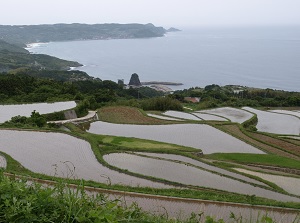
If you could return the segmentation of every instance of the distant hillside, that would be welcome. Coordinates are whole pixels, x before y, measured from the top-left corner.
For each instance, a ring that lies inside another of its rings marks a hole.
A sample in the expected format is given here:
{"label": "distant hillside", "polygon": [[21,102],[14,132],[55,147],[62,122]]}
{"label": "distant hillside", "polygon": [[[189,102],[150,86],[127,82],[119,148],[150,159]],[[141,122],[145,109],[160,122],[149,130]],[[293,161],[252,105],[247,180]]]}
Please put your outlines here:
{"label": "distant hillside", "polygon": [[11,43],[22,45],[29,43],[38,42],[61,41],[79,40],[92,39],[120,39],[139,38],[160,37],[164,35],[167,31],[162,27],[157,27],[150,23],[145,25],[141,24],[96,24],[92,25],[84,24],[79,24],[65,24],[43,25],[12,26],[4,25],[0,25],[0,39]]}
{"label": "distant hillside", "polygon": [[7,42],[0,40],[0,72],[5,72],[16,69],[23,68],[28,68],[42,70],[46,69],[49,70],[67,70],[71,67],[77,67],[82,65],[77,62],[69,61],[46,55],[38,54],[30,54],[28,51],[21,47],[7,43]]}
{"label": "distant hillside", "polygon": [[28,51],[23,48],[17,46],[6,42],[2,40],[0,40],[0,51],[7,51],[19,53],[28,53]]}
{"label": "distant hillside", "polygon": [[73,71],[57,70],[39,70],[27,68],[21,68],[10,72],[10,74],[18,75],[29,76],[37,78],[41,78],[48,79],[65,82],[70,81],[72,82],[77,81],[102,81],[98,78],[95,78],[90,76],[86,73],[82,71],[72,70]]}

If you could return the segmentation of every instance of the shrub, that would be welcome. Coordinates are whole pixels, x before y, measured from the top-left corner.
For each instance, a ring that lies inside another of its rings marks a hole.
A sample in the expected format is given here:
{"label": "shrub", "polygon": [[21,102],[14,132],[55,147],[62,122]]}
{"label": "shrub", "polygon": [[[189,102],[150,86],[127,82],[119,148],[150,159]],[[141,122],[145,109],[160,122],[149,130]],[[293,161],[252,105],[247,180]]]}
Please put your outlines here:
{"label": "shrub", "polygon": [[179,101],[175,99],[173,99],[169,97],[157,97],[159,98],[154,98],[142,101],[141,104],[142,109],[145,110],[157,110],[161,111],[172,110],[183,111],[183,107]]}
{"label": "shrub", "polygon": [[258,119],[256,113],[253,117],[248,120],[247,120],[244,122],[242,124],[243,127],[248,129],[252,131],[256,131],[257,130],[256,126],[258,122]]}

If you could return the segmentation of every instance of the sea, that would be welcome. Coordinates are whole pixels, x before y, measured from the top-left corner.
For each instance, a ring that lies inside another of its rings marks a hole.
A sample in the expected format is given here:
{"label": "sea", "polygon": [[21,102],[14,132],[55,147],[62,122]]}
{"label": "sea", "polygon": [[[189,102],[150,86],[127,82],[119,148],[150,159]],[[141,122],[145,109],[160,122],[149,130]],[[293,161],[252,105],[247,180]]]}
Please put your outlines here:
{"label": "sea", "polygon": [[86,72],[90,75],[105,80],[111,80],[116,82],[121,79],[128,83],[132,73],[137,73],[141,81],[158,81],[182,83],[182,86],[171,86],[173,90],[195,87],[204,87],[209,84],[228,85],[237,85],[260,88],[266,88],[291,91],[300,91],[300,26],[290,26],[286,27],[265,27],[205,28],[183,29],[179,32],[171,32],[162,37],[155,38],[133,39],[88,40],[29,44],[27,49],[32,53],[41,54],[46,54],[68,60],[76,61],[84,65],[76,69]]}

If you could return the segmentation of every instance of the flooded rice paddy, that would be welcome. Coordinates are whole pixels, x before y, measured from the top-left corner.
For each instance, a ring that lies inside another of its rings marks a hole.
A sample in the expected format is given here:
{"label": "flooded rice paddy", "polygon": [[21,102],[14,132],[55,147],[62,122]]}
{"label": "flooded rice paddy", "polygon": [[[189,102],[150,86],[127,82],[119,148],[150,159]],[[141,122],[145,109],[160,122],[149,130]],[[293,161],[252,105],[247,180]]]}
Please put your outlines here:
{"label": "flooded rice paddy", "polygon": [[291,115],[296,116],[300,118],[300,112],[295,111],[283,110],[267,110],[270,112],[278,113]]}
{"label": "flooded rice paddy", "polygon": [[89,143],[83,140],[61,133],[40,132],[24,131],[0,130],[0,150],[6,153],[19,162],[26,168],[36,173],[45,174],[51,176],[56,176],[66,178],[92,180],[97,182],[137,186],[146,186],[160,188],[170,188],[170,186],[134,177],[111,170],[98,162],[93,152]]}
{"label": "flooded rice paddy", "polygon": [[270,133],[281,134],[300,135],[300,119],[296,117],[289,115],[285,114],[281,114],[259,110],[248,107],[244,107],[244,109],[254,113],[257,114],[258,122],[257,126],[256,126],[259,131],[264,132]]}
{"label": "flooded rice paddy", "polygon": [[215,108],[217,109],[202,110],[197,112],[203,113],[202,112],[214,115],[218,115],[228,119],[232,121],[233,122],[242,123],[249,119],[254,115],[249,112],[245,111],[241,109],[234,108],[228,107],[225,107],[221,108]]}
{"label": "flooded rice paddy", "polygon": [[234,137],[208,125],[202,124],[183,124],[161,125],[137,125],[115,124],[98,121],[91,123],[89,131],[87,132],[98,134],[115,136],[132,137],[174,144],[201,149],[206,154],[221,152],[222,153],[251,153],[264,154],[264,152]]}
{"label": "flooded rice paddy", "polygon": [[177,200],[167,199],[162,199],[143,197],[121,196],[110,196],[109,198],[113,199],[117,199],[121,201],[124,205],[130,205],[136,203],[142,210],[158,215],[163,215],[171,217],[169,218],[185,219],[189,218],[192,213],[199,214],[203,213],[200,222],[205,222],[206,216],[212,216],[216,219],[223,219],[227,222],[240,222],[238,221],[229,221],[231,213],[235,215],[237,219],[241,219],[244,222],[258,222],[263,216],[267,216],[271,218],[274,222],[281,223],[299,223],[299,214],[295,211],[291,212],[284,210],[276,209],[271,207],[266,210],[259,208],[255,206],[250,206],[236,205],[228,203],[218,203],[202,201],[196,201],[190,200],[190,201],[175,199]]}
{"label": "flooded rice paddy", "polygon": [[241,172],[259,177],[263,179],[271,182],[274,183],[289,193],[300,196],[300,178],[296,178],[284,176],[275,175],[264,173],[253,171],[247,170],[245,169],[235,168],[236,170]]}
{"label": "flooded rice paddy", "polygon": [[200,121],[201,119],[192,114],[187,113],[183,112],[175,111],[167,111],[163,113],[165,115],[177,118],[185,119],[189,120],[193,120]]}
{"label": "flooded rice paddy", "polygon": [[9,120],[13,117],[18,115],[23,116],[29,117],[34,110],[35,110],[41,114],[53,113],[54,112],[66,110],[76,107],[76,103],[73,101],[67,101],[65,102],[45,103],[24,104],[12,105],[0,105],[0,123],[2,123]]}
{"label": "flooded rice paddy", "polygon": [[230,171],[210,165],[207,164],[194,159],[183,156],[171,154],[152,153],[142,152],[135,152],[135,154],[145,155],[148,156],[158,158],[166,159],[174,161],[178,161],[182,162],[186,164],[191,164],[197,167],[203,168],[203,169],[211,171],[218,173],[222,175],[226,175],[234,178],[242,180],[247,182],[265,186],[267,186],[267,185],[259,181]]}
{"label": "flooded rice paddy", "polygon": [[300,140],[300,136],[286,136],[286,138],[297,139],[295,140]]}
{"label": "flooded rice paddy", "polygon": [[197,112],[193,113],[194,115],[203,120],[210,121],[229,121],[226,119],[215,115],[202,113],[199,112],[195,113]]}
{"label": "flooded rice paddy", "polygon": [[236,193],[252,195],[282,201],[291,201],[300,202],[300,199],[268,190],[235,180],[193,167],[182,164],[164,160],[161,160],[138,156],[137,155],[122,153],[114,153],[103,156],[104,160],[111,165],[119,168],[128,170],[128,171],[166,180],[179,183],[186,185],[198,186],[217,189]]}
{"label": "flooded rice paddy", "polygon": [[183,120],[175,118],[168,117],[160,115],[157,115],[149,113],[147,115],[151,117],[152,117],[164,120],[177,121],[183,121]]}
{"label": "flooded rice paddy", "polygon": [[7,164],[6,159],[2,156],[0,154],[0,168],[6,168]]}

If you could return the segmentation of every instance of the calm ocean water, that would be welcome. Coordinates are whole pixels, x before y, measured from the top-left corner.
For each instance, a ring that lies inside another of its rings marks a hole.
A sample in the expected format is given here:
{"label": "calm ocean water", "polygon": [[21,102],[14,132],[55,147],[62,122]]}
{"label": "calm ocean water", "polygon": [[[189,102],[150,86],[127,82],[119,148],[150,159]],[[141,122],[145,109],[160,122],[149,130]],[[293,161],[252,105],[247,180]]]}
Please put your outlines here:
{"label": "calm ocean water", "polygon": [[69,60],[74,60],[86,65],[80,69],[97,78],[113,80],[124,79],[127,84],[132,73],[138,73],[141,81],[165,81],[180,82],[184,84],[180,89],[199,86],[203,87],[209,84],[217,84],[222,85],[233,84],[254,87],[278,89],[294,91],[300,91],[300,27],[257,27],[255,28],[236,28],[185,30],[181,32],[171,33],[161,38],[139,39],[107,40],[78,41],[64,42],[53,42],[45,44],[36,44],[28,50],[34,53],[43,53]]}

